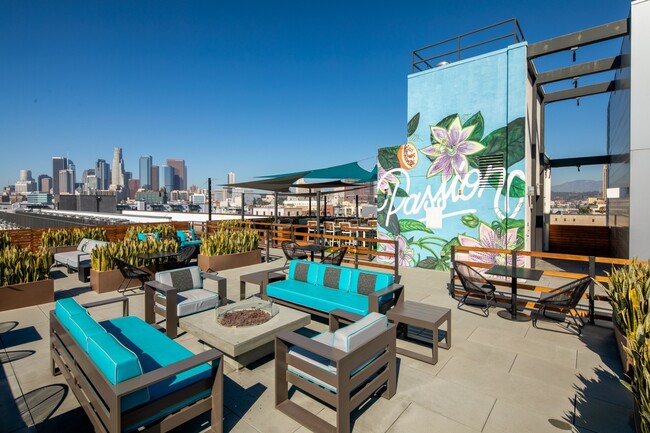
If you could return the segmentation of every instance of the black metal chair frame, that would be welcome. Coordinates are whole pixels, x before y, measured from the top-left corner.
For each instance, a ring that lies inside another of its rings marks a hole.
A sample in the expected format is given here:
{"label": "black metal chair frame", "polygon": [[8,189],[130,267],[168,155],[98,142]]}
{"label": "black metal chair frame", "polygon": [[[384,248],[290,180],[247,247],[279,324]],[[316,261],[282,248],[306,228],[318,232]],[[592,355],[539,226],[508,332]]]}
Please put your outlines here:
{"label": "black metal chair frame", "polygon": [[123,294],[128,290],[135,290],[132,288],[128,288],[128,284],[133,279],[138,279],[141,283],[139,289],[144,290],[145,283],[148,282],[153,274],[146,270],[134,266],[123,260],[113,257],[113,259],[117,265],[124,279],[116,292]]}
{"label": "black metal chair frame", "polygon": [[321,263],[328,264],[332,264],[338,266],[340,266],[346,254],[348,247],[344,246],[332,252],[331,252],[325,257],[321,261]]}
{"label": "black metal chair frame", "polygon": [[532,319],[533,326],[537,328],[537,320],[540,313],[546,318],[559,322],[565,322],[565,318],[559,319],[554,318],[547,315],[547,307],[552,307],[567,313],[574,322],[567,322],[567,329],[571,330],[574,326],[578,336],[580,334],[585,323],[580,315],[574,313],[580,300],[592,281],[591,277],[587,276],[577,280],[574,280],[542,295],[538,301],[540,307],[535,313]]}
{"label": "black metal chair frame", "polygon": [[[488,318],[489,314],[490,302],[493,302],[496,307],[495,289],[496,290],[495,286],[491,283],[481,274],[474,268],[466,263],[459,261],[454,261],[454,269],[460,279],[462,286],[466,293],[464,295],[459,301],[457,308],[461,310],[461,306],[465,305],[467,299],[470,294],[475,294],[484,298],[486,302],[485,307],[481,307],[484,316]],[[466,268],[467,272],[460,271],[462,267]],[[480,285],[475,283],[480,281]]]}
{"label": "black metal chair frame", "polygon": [[198,248],[196,245],[186,245],[180,252],[180,254],[176,258],[176,260],[165,263],[163,266],[165,270],[177,269],[189,266],[191,260],[194,258]]}
{"label": "black metal chair frame", "polygon": [[307,254],[303,252],[297,252],[295,248],[296,243],[290,240],[286,240],[282,242],[281,246],[286,259],[285,266],[292,260],[297,259],[304,260],[308,258]]}

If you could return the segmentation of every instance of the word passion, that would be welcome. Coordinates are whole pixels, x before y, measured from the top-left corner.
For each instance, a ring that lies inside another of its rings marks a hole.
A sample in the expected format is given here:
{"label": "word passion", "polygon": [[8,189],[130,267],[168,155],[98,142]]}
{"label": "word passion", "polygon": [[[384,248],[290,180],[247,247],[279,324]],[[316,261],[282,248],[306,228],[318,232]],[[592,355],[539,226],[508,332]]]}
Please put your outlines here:
{"label": "word passion", "polygon": [[[400,212],[407,216],[414,216],[431,207],[445,209],[449,201],[453,203],[471,201],[474,197],[481,198],[485,191],[493,188],[481,186],[481,171],[475,168],[469,171],[463,180],[458,174],[448,181],[443,181],[435,193],[432,193],[432,185],[428,184],[422,192],[411,192],[411,180],[407,171],[401,168],[395,168],[384,173],[378,184],[389,184],[387,198],[378,210],[379,213],[388,206],[386,224],[390,223],[390,218]],[[499,219],[515,218],[525,201],[525,197],[519,197],[512,211],[508,212],[510,191],[513,182],[517,177],[525,182],[524,172],[520,170],[512,170],[508,175],[505,185],[506,189],[505,194],[502,193],[504,186],[501,182],[494,190],[494,207],[495,213]],[[505,168],[491,168],[485,171],[485,176],[490,176],[500,171],[504,175],[500,178],[505,178]],[[443,218],[449,216],[476,212],[476,209],[465,209],[451,214],[443,215]],[[407,196],[396,202],[398,188],[402,188]],[[397,176],[398,183],[391,183],[385,178],[391,178],[391,175]],[[417,218],[424,221],[426,218]]]}

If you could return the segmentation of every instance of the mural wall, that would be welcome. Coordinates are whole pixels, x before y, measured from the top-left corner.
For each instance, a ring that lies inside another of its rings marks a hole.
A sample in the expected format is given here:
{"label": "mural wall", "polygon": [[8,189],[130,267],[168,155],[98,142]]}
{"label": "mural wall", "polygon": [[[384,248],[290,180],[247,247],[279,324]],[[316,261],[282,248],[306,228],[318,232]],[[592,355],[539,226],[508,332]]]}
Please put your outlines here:
{"label": "mural wall", "polygon": [[[408,76],[408,106],[407,143],[378,150],[378,238],[398,240],[398,258],[400,266],[415,266],[428,269],[449,270],[451,246],[459,245],[504,249],[521,249],[527,246],[527,195],[525,166],[526,148],[525,114],[526,110],[526,44],[517,44],[502,50]],[[492,263],[506,263],[511,258],[489,254],[472,254],[471,260]],[[394,245],[382,244],[385,251],[393,252]],[[390,263],[395,259],[380,256],[381,260]]]}

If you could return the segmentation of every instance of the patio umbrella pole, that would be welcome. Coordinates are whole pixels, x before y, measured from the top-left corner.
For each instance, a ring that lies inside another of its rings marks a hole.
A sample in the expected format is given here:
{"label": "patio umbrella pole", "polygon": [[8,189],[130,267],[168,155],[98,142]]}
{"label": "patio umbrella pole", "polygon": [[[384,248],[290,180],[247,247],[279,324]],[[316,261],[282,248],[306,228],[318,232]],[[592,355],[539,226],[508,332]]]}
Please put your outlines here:
{"label": "patio umbrella pole", "polygon": [[321,216],[320,218],[321,212],[321,194],[320,190],[318,191],[317,192],[317,211],[316,215],[317,227],[317,233],[319,236],[319,244],[322,244],[322,238],[320,237],[321,231]]}
{"label": "patio umbrella pole", "polygon": [[357,224],[359,224],[359,197],[357,193],[355,196],[355,206],[356,214]]}
{"label": "patio umbrella pole", "polygon": [[241,218],[243,222],[245,218],[245,210],[244,205],[245,199],[245,195],[246,194],[242,193],[241,198],[241,203],[242,209]]}
{"label": "patio umbrella pole", "polygon": [[274,224],[277,224],[278,222],[278,194],[276,191],[274,194]]}
{"label": "patio umbrella pole", "polygon": [[212,221],[212,196],[211,192],[212,188],[211,178],[208,178],[208,221]]}
{"label": "patio umbrella pole", "polygon": [[312,191],[313,190],[309,189],[309,210],[308,214],[310,218],[312,215],[312,196],[311,198]]}

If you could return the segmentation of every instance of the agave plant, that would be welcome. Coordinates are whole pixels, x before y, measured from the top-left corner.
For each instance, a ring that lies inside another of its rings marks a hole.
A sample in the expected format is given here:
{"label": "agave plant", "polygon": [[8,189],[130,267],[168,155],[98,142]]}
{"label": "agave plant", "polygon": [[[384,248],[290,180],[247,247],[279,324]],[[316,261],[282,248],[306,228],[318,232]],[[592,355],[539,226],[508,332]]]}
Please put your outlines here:
{"label": "agave plant", "polygon": [[107,241],[107,236],[106,232],[103,228],[95,227],[82,227],[84,228],[61,229],[53,230],[49,229],[41,235],[41,246],[46,247],[64,246],[73,245],[78,245],[82,239],[86,238],[103,241]]}
{"label": "agave plant", "polygon": [[36,251],[21,248],[20,246],[11,246],[0,251],[0,286],[4,286],[12,284],[18,284],[39,281],[49,278],[49,271],[52,264],[52,255],[46,248],[42,248]]}
{"label": "agave plant", "polygon": [[258,248],[259,242],[259,235],[257,231],[248,229],[234,230],[223,228],[218,230],[203,241],[200,248],[200,254],[208,256],[241,253],[252,251]]}
{"label": "agave plant", "polygon": [[[636,329],[627,334],[628,346],[625,350],[632,359],[632,379],[630,383],[623,381],[622,382],[632,393],[635,399],[636,405],[640,412],[641,424],[641,431],[644,433],[650,433],[650,316],[646,312],[645,319],[639,323]],[[642,314],[642,308],[640,304],[635,305],[636,314]],[[645,302],[647,307],[648,300],[646,297]]]}

